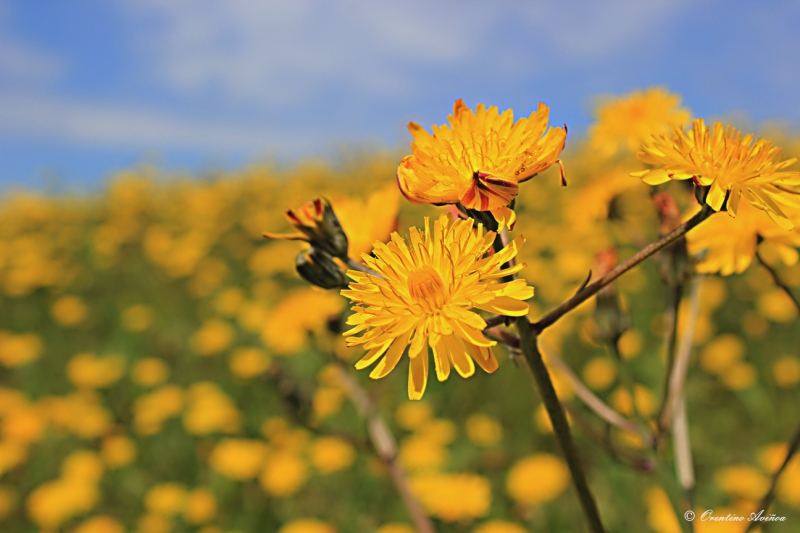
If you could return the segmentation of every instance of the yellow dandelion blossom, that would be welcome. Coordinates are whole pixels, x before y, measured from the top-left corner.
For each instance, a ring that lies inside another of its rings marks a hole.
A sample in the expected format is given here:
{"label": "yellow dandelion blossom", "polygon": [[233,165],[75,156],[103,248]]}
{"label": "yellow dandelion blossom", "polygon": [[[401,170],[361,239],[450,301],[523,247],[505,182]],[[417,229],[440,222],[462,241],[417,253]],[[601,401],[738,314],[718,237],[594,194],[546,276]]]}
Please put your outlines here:
{"label": "yellow dandelion blossom", "polygon": [[272,454],[267,462],[265,467],[260,476],[259,481],[264,491],[271,495],[281,497],[289,496],[297,492],[305,483],[308,477],[308,470],[305,461],[289,450]]}
{"label": "yellow dandelion blossom", "polygon": [[263,442],[252,439],[222,439],[214,448],[209,458],[211,468],[224,476],[234,480],[243,481],[254,479],[262,470],[269,452],[269,447]]}
{"label": "yellow dandelion blossom", "polygon": [[111,468],[120,468],[129,464],[135,459],[137,452],[137,447],[133,440],[124,435],[111,435],[104,438],[102,442],[101,454],[107,466]]}
{"label": "yellow dandelion blossom", "polygon": [[192,490],[187,495],[183,512],[185,522],[192,524],[201,524],[206,523],[214,519],[217,513],[217,499],[213,492],[207,488],[200,487]]}
{"label": "yellow dandelion blossom", "polygon": [[[768,247],[787,265],[797,264],[799,258],[796,247],[800,246],[800,232],[796,229],[791,231],[777,226],[763,210],[757,209],[748,203],[739,205],[739,210],[736,217],[712,217],[686,235],[689,253],[700,258],[695,269],[700,273],[719,273],[725,276],[744,272],[749,266],[755,256],[757,246],[762,252]],[[784,209],[788,216],[796,222],[800,222],[800,210]],[[759,236],[762,241],[759,245]]]}
{"label": "yellow dandelion blossom", "polygon": [[459,202],[469,209],[491,212],[500,224],[513,227],[516,216],[507,205],[517,196],[519,183],[526,181],[557,162],[566,140],[567,128],[548,128],[549,108],[542,103],[529,117],[514,121],[513,111],[509,109],[500,114],[498,108],[478,104],[475,113],[460,99],[454,103],[453,113],[448,117],[449,125],[433,126],[433,135],[412,121],[408,127],[414,140],[411,144],[412,154],[402,159],[397,170],[398,184],[404,195],[411,201],[417,203],[452,204]]}
{"label": "yellow dandelion blossom", "polygon": [[693,179],[696,184],[710,187],[706,200],[707,204],[717,212],[726,205],[726,195],[730,192],[727,208],[730,215],[736,217],[742,196],[755,207],[765,211],[779,226],[789,229],[795,227],[783,209],[800,208],[800,172],[787,172],[782,170],[793,164],[797,159],[779,160],[781,150],[764,139],[754,139],[752,133],[746,136],[731,126],[724,126],[718,122],[708,127],[702,119],[696,119],[688,132],[675,125],[671,135],[656,135],[644,144],[638,155],[641,160],[657,167],[632,174],[643,179],[646,184],[655,185],[674,180]]}
{"label": "yellow dandelion blossom", "polygon": [[469,416],[466,422],[466,428],[467,434],[470,440],[477,445],[483,447],[491,447],[496,445],[501,441],[503,434],[503,428],[499,421],[487,415],[480,413],[476,413]]}
{"label": "yellow dandelion blossom", "polygon": [[219,431],[230,433],[237,431],[241,422],[241,416],[231,398],[213,382],[197,382],[187,390],[187,404],[183,419],[184,426],[189,433],[195,435],[205,435]]}
{"label": "yellow dandelion blossom", "polygon": [[637,151],[642,141],[654,134],[665,133],[671,125],[684,125],[692,119],[688,109],[680,107],[681,99],[679,95],[672,94],[663,88],[650,88],[645,91],[635,90],[626,95],[606,101],[599,105],[595,112],[597,120],[589,129],[590,145],[594,151],[609,157],[621,150]]}
{"label": "yellow dandelion blossom", "polygon": [[77,387],[82,388],[94,389],[107,387],[122,378],[125,368],[125,359],[119,355],[96,356],[90,353],[80,353],[71,358],[66,369],[68,379]]}
{"label": "yellow dandelion blossom", "polygon": [[478,527],[471,533],[527,533],[527,530],[523,527],[514,523],[501,520],[492,520],[482,524]]}
{"label": "yellow dandelion blossom", "polygon": [[487,478],[473,474],[424,473],[412,476],[409,480],[410,488],[428,513],[449,522],[464,521],[485,516],[489,511],[491,504],[491,484]]}
{"label": "yellow dandelion blossom", "polygon": [[428,373],[428,345],[432,348],[437,378],[441,381],[447,380],[452,365],[463,378],[473,375],[476,362],[487,373],[493,373],[499,366],[491,348],[497,343],[486,338],[481,331],[486,325],[486,321],[471,309],[475,308],[510,316],[524,316],[530,307],[523,300],[533,297],[533,289],[523,280],[501,282],[497,279],[525,268],[523,263],[501,271],[502,265],[516,255],[524,240],[520,236],[498,253],[482,258],[491,247],[496,235],[493,231],[485,234],[482,223],[475,230],[471,219],[452,222],[443,214],[432,229],[426,217],[424,233],[412,226],[408,242],[394,232],[388,245],[376,241],[374,253],[376,257],[364,256],[365,263],[382,277],[351,270],[348,275],[353,281],[342,294],[352,300],[354,313],[346,322],[354,328],[344,333],[350,346],[363,345],[369,352],[354,365],[360,370],[381,359],[369,376],[374,379],[382,378],[394,369],[407,347],[410,363],[408,386],[409,399],[421,399],[426,388]]}
{"label": "yellow dandelion blossom", "polygon": [[125,529],[117,519],[109,516],[102,515],[93,517],[85,521],[74,530],[74,533],[125,533]]}
{"label": "yellow dandelion blossom", "polygon": [[249,347],[239,347],[233,351],[230,357],[229,365],[232,373],[238,377],[245,379],[253,378],[263,373],[270,368],[271,361],[269,356],[264,351],[257,348]]}
{"label": "yellow dandelion blossom", "polygon": [[131,379],[138,385],[145,387],[151,387],[162,384],[168,379],[170,370],[168,365],[163,359],[154,357],[146,357],[136,362],[131,371]]}
{"label": "yellow dandelion blossom", "polygon": [[85,320],[88,311],[85,303],[78,297],[71,295],[65,295],[54,302],[51,308],[51,312],[57,323],[65,327],[72,327],[76,326]]}
{"label": "yellow dandelion blossom", "polygon": [[331,474],[347,468],[352,464],[355,459],[355,450],[349,443],[337,437],[320,437],[314,441],[311,447],[310,454],[311,461],[317,471],[324,475]]}
{"label": "yellow dandelion blossom", "polygon": [[336,528],[329,524],[313,518],[303,518],[294,520],[281,527],[278,533],[336,533]]}
{"label": "yellow dandelion blossom", "polygon": [[[386,240],[391,232],[397,228],[397,215],[399,207],[400,194],[395,183],[390,183],[374,193],[364,200],[357,198],[345,198],[331,200],[337,216],[347,236],[349,244],[348,255],[353,258],[360,258],[362,253],[369,253],[372,248],[372,243],[378,240]],[[370,221],[369,225],[362,223],[365,219]]]}
{"label": "yellow dandelion blossom", "polygon": [[144,497],[144,506],[149,512],[166,516],[174,515],[183,512],[188,494],[184,485],[173,482],[169,482],[156,485],[150,488],[146,493]]}
{"label": "yellow dandelion blossom", "polygon": [[551,501],[561,494],[566,489],[570,478],[568,469],[561,459],[555,456],[544,453],[539,453],[523,458],[512,466],[507,475],[506,484],[507,491],[514,500],[527,505],[536,505]]}
{"label": "yellow dandelion blossom", "polygon": [[754,501],[760,499],[766,493],[769,488],[770,484],[769,478],[764,474],[754,467],[744,464],[738,464],[722,468],[716,472],[715,477],[716,484],[724,491],[730,495]]}
{"label": "yellow dandelion blossom", "polygon": [[5,331],[0,331],[0,364],[9,367],[15,367],[27,364],[39,358],[43,350],[43,341],[33,333],[15,334]]}

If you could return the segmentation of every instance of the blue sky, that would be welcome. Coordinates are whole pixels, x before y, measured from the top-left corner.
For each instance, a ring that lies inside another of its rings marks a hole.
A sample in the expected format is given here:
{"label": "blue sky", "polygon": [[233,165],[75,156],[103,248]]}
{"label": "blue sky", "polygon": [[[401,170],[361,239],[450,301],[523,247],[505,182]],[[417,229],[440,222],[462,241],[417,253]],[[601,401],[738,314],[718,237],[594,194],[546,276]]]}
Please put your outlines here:
{"label": "blue sky", "polygon": [[572,134],[580,134],[590,122],[593,98],[660,84],[679,94],[695,115],[713,118],[743,111],[754,123],[779,119],[800,130],[800,2],[626,0],[513,2],[438,1],[206,0],[73,0],[68,2],[0,0],[0,189],[15,186],[41,188],[56,183],[68,189],[94,187],[114,171],[148,161],[167,169],[236,168],[255,160],[292,161],[305,156],[334,157],[342,146],[397,148],[407,144],[406,122],[443,123],[456,98],[514,108],[517,114],[529,114],[540,100],[550,105],[553,123],[567,123]]}

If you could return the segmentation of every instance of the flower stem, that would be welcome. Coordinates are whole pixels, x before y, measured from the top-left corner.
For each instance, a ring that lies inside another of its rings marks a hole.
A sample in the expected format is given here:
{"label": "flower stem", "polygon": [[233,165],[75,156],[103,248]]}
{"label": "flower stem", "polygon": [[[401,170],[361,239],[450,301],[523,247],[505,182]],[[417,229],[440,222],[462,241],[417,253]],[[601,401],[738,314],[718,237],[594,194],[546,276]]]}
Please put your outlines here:
{"label": "flower stem", "polygon": [[766,262],[756,249],[756,257],[762,265],[770,274],[776,286],[778,286],[792,301],[799,314],[800,312],[800,301],[793,293],[786,283],[781,278],[776,270]]}
{"label": "flower stem", "polygon": [[539,349],[537,336],[531,331],[531,325],[526,316],[518,318],[516,323],[520,338],[520,345],[534,377],[539,394],[545,406],[561,451],[564,456],[571,474],[585,518],[592,533],[604,533],[604,529],[595,500],[587,481],[586,475],[581,462],[577,448],[574,442],[564,409],[557,396],[550,376]]}
{"label": "flower stem", "polygon": [[395,439],[385,421],[378,411],[373,401],[367,393],[351,375],[342,367],[342,383],[346,393],[357,410],[366,420],[368,433],[378,455],[388,466],[395,486],[403,501],[415,528],[418,533],[436,533],[431,521],[424,511],[420,503],[411,491],[405,473],[397,460],[397,447]]}
{"label": "flower stem", "polygon": [[668,234],[643,248],[633,256],[617,266],[600,279],[590,284],[581,290],[563,304],[546,315],[540,320],[530,325],[535,335],[540,334],[543,330],[552,325],[564,315],[591,297],[626,272],[654,254],[677,240],[710,216],[716,212],[704,203],[700,211],[690,219]]}
{"label": "flower stem", "polygon": [[[761,501],[759,506],[755,511],[762,510],[766,513],[774,500],[776,487],[780,477],[800,447],[800,426],[795,431],[794,435],[789,445],[785,459],[777,471],[773,475],[768,492]],[[751,531],[759,522],[753,521],[745,531],[747,533]]]}

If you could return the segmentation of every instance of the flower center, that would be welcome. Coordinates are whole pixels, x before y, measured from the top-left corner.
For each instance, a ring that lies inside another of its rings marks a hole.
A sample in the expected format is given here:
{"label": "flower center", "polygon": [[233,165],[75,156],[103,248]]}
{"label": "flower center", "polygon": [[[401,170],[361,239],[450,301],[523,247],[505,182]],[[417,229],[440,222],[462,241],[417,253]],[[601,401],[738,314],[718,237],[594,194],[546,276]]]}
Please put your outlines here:
{"label": "flower center", "polygon": [[427,312],[434,312],[440,310],[445,303],[446,297],[444,284],[438,273],[431,266],[424,266],[423,268],[411,273],[408,278],[408,287],[409,293],[415,303],[420,304]]}

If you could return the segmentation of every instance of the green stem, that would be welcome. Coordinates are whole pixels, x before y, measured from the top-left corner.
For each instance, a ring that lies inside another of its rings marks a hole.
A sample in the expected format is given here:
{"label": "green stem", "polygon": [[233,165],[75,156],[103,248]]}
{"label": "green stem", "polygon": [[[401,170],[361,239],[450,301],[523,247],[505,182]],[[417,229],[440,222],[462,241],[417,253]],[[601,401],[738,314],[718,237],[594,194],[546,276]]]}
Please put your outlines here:
{"label": "green stem", "polygon": [[552,325],[563,316],[591,297],[626,272],[654,254],[673,243],[710,216],[716,212],[705,203],[701,210],[690,219],[665,236],[643,248],[633,256],[617,266],[600,279],[590,284],[581,290],[571,298],[530,326],[536,335],[540,334],[543,330]]}
{"label": "green stem", "polygon": [[570,471],[585,518],[592,533],[605,533],[595,499],[589,487],[585,472],[581,463],[579,453],[573,439],[564,409],[557,396],[549,373],[538,348],[537,337],[531,332],[531,325],[526,316],[518,318],[516,323],[520,338],[520,345],[534,377],[538,391],[548,413],[558,443]]}

